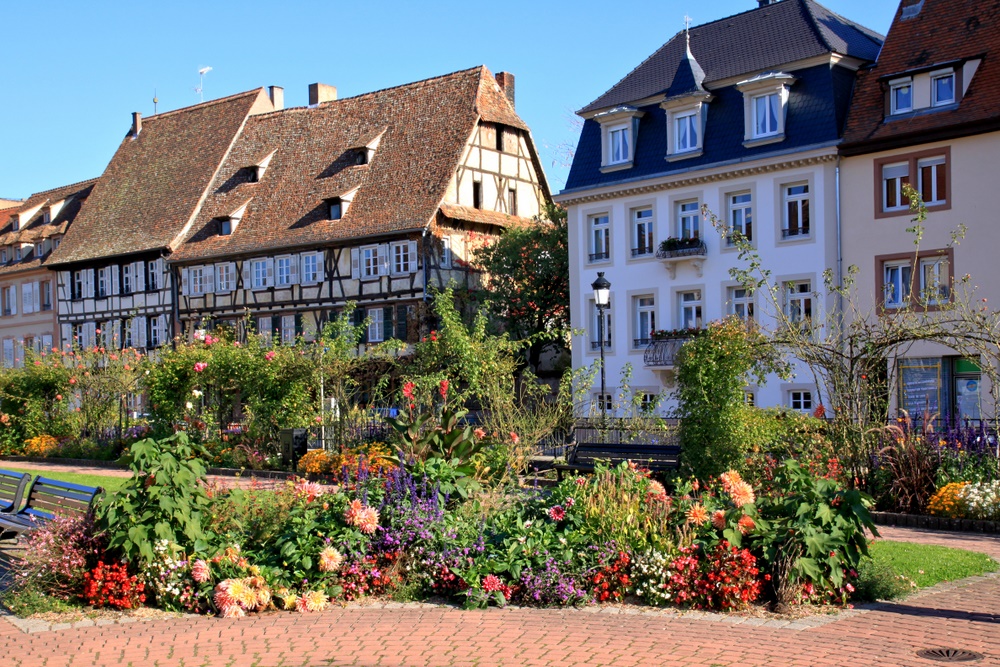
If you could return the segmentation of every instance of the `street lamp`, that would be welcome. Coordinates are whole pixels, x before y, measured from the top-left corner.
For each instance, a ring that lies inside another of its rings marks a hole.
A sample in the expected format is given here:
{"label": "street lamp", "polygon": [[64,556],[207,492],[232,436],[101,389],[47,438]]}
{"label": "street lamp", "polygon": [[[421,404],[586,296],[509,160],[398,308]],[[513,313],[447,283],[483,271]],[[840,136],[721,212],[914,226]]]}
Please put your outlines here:
{"label": "street lamp", "polygon": [[604,272],[598,272],[596,280],[592,283],[595,305],[598,311],[598,343],[600,351],[601,370],[601,392],[600,399],[602,407],[602,417],[606,419],[608,406],[606,398],[605,377],[605,334],[604,330],[605,324],[605,311],[609,307],[611,283],[604,276]]}

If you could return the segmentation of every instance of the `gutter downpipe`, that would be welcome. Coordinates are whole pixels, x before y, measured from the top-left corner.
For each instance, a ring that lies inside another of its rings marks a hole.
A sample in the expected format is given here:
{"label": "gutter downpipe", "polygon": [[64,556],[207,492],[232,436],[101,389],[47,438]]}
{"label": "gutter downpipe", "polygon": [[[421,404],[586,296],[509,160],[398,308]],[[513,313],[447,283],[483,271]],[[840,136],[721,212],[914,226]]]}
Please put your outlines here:
{"label": "gutter downpipe", "polygon": [[843,325],[843,267],[842,244],[842,221],[841,198],[841,179],[840,166],[841,158],[838,154],[835,170],[836,226],[836,249],[837,253],[836,264],[836,279],[839,290],[838,292],[837,305],[838,317]]}

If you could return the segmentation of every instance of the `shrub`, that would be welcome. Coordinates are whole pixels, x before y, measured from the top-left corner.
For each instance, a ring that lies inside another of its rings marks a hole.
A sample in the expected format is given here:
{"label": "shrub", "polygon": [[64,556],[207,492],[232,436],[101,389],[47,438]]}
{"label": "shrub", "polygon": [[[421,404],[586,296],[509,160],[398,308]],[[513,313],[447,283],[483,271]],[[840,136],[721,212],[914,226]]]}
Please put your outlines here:
{"label": "shrub", "polygon": [[890,564],[872,559],[865,559],[859,566],[857,579],[854,585],[853,598],[862,601],[894,600],[904,597],[910,593],[915,586],[914,582],[896,571]]}
{"label": "shrub", "polygon": [[678,604],[699,609],[737,610],[746,608],[759,597],[761,591],[756,558],[746,549],[739,549],[724,540],[710,550],[700,554],[698,547],[693,546],[682,549],[679,556],[672,561],[669,567],[671,574],[663,592]]}
{"label": "shrub", "polygon": [[58,516],[29,533],[25,539],[25,549],[23,557],[14,563],[15,586],[22,591],[29,590],[64,601],[74,600],[82,596],[85,574],[97,561],[103,552],[101,540],[95,536],[93,518],[89,516],[72,518]]}
{"label": "shrub", "polygon": [[333,460],[329,453],[323,449],[313,449],[308,451],[299,460],[297,464],[297,469],[300,474],[327,474],[331,472]]}
{"label": "shrub", "polygon": [[963,497],[963,489],[967,486],[967,482],[954,482],[945,485],[936,492],[928,502],[927,507],[928,513],[935,516],[941,516],[953,518],[960,518],[966,515],[967,509]]}
{"label": "shrub", "polygon": [[24,455],[32,457],[47,457],[55,455],[59,448],[59,442],[55,437],[43,434],[29,439],[25,441]]}

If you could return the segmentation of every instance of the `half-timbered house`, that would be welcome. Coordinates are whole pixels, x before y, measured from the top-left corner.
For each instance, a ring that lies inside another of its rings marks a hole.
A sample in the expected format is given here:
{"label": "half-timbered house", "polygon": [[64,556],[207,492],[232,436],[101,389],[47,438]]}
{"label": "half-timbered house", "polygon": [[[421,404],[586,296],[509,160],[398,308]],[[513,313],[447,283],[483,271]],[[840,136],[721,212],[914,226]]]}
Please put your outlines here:
{"label": "half-timbered house", "polygon": [[251,116],[215,176],[205,201],[183,241],[167,261],[179,280],[178,317],[187,333],[222,324],[241,327],[249,314],[251,327],[289,343],[300,335],[310,340],[330,316],[350,301],[357,303],[357,322],[368,320],[367,342],[414,339],[419,333],[421,306],[433,286],[478,287],[477,274],[468,267],[472,251],[511,224],[528,224],[550,195],[527,124],[514,112],[514,76],[477,67],[439,77],[339,100],[332,85],[310,85],[310,106]]}

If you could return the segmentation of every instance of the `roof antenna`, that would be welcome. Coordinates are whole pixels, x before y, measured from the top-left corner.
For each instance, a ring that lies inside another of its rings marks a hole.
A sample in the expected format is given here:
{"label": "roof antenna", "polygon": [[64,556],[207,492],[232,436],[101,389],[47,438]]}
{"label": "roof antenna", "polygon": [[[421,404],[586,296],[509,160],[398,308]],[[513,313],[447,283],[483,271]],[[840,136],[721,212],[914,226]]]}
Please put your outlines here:
{"label": "roof antenna", "polygon": [[212,70],[213,68],[209,66],[198,69],[200,77],[200,82],[199,86],[194,89],[200,96],[200,101],[203,102],[204,101],[203,92],[203,83],[205,74]]}
{"label": "roof antenna", "polygon": [[158,114],[157,113],[157,108],[158,100],[156,90],[154,87],[154,95],[153,99],[154,109],[154,115]]}

